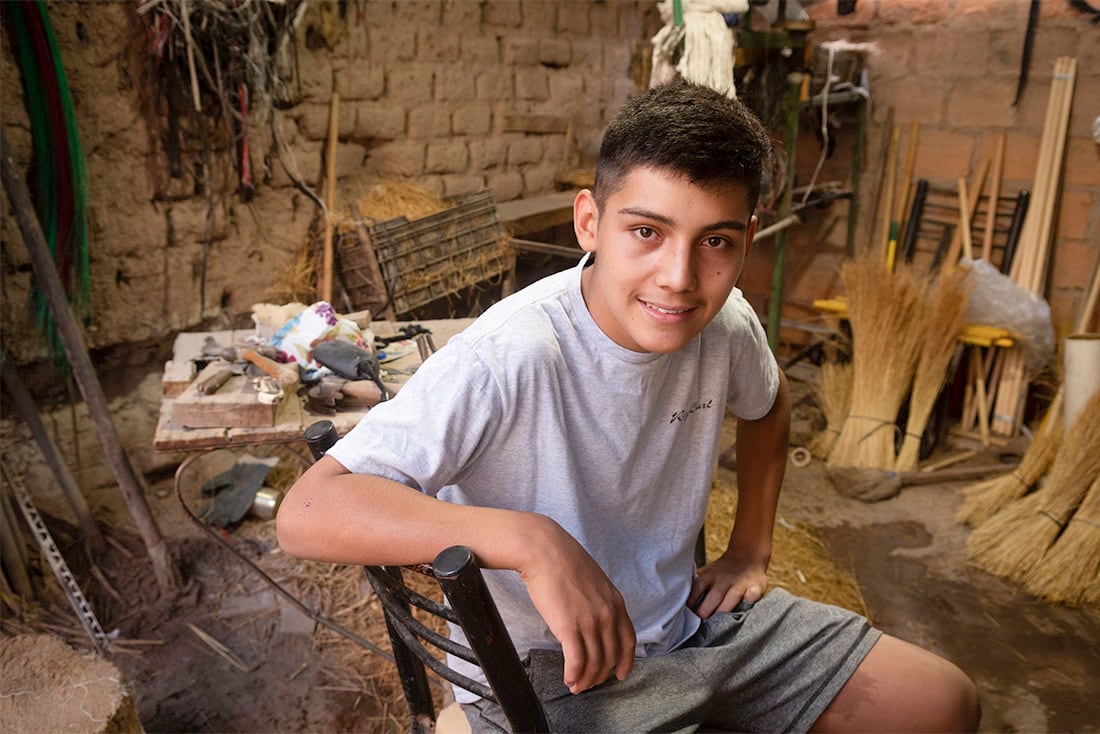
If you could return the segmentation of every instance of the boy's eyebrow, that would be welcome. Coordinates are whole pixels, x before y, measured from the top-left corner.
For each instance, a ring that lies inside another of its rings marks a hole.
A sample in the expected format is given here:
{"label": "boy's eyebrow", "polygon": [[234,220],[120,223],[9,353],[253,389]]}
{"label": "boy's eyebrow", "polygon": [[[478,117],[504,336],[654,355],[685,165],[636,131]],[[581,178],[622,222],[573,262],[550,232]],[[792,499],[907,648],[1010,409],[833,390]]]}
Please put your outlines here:
{"label": "boy's eyebrow", "polygon": [[[669,216],[657,213],[641,207],[625,207],[618,210],[618,214],[636,216],[654,220],[661,223],[671,226],[675,224],[675,220]],[[722,229],[731,229],[739,231],[743,231],[747,229],[747,224],[739,220],[722,220],[701,228],[704,231],[710,231]]]}

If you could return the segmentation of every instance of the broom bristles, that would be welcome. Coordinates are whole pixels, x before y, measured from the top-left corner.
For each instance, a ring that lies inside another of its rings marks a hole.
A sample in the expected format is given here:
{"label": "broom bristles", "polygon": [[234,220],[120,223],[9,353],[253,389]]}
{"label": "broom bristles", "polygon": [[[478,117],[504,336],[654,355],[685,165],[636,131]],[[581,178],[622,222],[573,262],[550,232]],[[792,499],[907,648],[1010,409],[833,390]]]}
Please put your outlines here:
{"label": "broom bristles", "polygon": [[947,379],[947,369],[958,348],[957,337],[966,324],[966,310],[972,288],[963,270],[942,271],[929,290],[927,308],[929,312],[914,378],[905,435],[894,467],[896,471],[914,470],[918,465],[921,440],[932,411]]}
{"label": "broom bristles", "polygon": [[976,527],[984,523],[1007,504],[1027,494],[1049,468],[1058,452],[1063,436],[1060,401],[1045,415],[1038,432],[1025,451],[1018,468],[1011,473],[973,484],[963,490],[964,499],[956,511],[955,517],[958,522]]}
{"label": "broom bristles", "polygon": [[[1081,503],[1094,477],[1100,473],[1100,390],[1090,399],[1065,436],[1061,449],[1055,458],[1042,489],[1008,507],[976,530],[971,539],[980,536],[970,556],[975,564],[1003,577],[1021,580],[1030,573],[1062,531],[1070,517]],[[1025,503],[1035,508],[1019,521],[1006,513]],[[1004,512],[1007,521],[998,520]]]}
{"label": "broom bristles", "polygon": [[875,253],[866,253],[844,263],[841,272],[847,298],[849,323],[852,330],[852,395],[849,413],[829,455],[829,463],[835,466],[892,469],[895,461],[894,444],[894,428],[899,409],[909,390],[919,356],[926,320],[918,318],[925,286],[908,267],[900,267],[892,273]]}
{"label": "broom bristles", "polygon": [[850,406],[852,382],[852,369],[850,363],[824,362],[819,370],[815,393],[826,419],[826,429],[813,436],[809,443],[811,454],[822,459],[827,458],[838,436]]}
{"label": "broom bristles", "polygon": [[1094,478],[1088,493],[1063,533],[1043,557],[1042,561],[1023,580],[1024,589],[1049,601],[1077,604],[1081,602],[1088,590],[1088,586],[1100,573],[1100,475]]}

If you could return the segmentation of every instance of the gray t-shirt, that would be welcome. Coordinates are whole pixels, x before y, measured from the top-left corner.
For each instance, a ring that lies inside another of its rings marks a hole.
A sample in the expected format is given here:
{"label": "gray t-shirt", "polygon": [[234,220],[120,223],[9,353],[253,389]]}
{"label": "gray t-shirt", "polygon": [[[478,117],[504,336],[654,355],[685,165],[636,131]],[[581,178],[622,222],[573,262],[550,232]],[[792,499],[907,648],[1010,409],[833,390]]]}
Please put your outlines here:
{"label": "gray t-shirt", "polygon": [[[694,543],[704,522],[726,402],[738,417],[757,420],[770,410],[778,387],[778,369],[756,315],[738,289],[702,333],[679,352],[667,355],[629,351],[612,341],[596,324],[584,304],[579,284],[587,256],[575,267],[548,277],[499,302],[424,363],[394,399],[372,409],[329,453],[351,472],[378,474],[454,503],[537,512],[553,518],[585,547],[622,593],[637,635],[637,656],[667,653],[694,633],[700,620],[685,606],[694,575]],[[485,571],[486,579],[521,658],[528,649],[560,647],[531,603],[524,584],[514,571]]]}

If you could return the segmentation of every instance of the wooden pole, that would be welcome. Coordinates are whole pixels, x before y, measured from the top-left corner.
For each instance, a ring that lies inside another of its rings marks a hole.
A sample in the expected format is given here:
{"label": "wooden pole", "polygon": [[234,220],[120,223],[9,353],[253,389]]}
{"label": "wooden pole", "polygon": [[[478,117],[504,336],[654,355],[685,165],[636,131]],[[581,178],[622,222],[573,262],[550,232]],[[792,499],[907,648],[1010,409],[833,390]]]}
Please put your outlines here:
{"label": "wooden pole", "polygon": [[76,517],[83,532],[85,547],[91,556],[105,551],[106,543],[95,522],[88,504],[57,447],[48,432],[27,389],[10,361],[0,356],[0,377],[22,419],[27,425],[45,460]]}
{"label": "wooden pole", "polygon": [[5,574],[10,580],[13,590],[26,602],[34,601],[36,594],[28,572],[28,559],[23,532],[18,524],[7,493],[0,489],[0,559]]}
{"label": "wooden pole", "polygon": [[111,419],[107,402],[88,354],[82,333],[69,304],[32,205],[26,184],[18,173],[5,134],[0,129],[0,173],[26,246],[32,267],[57,326],[63,348],[71,366],[75,379],[87,405],[106,457],[112,468],[122,494],[152,562],[154,572],[162,592],[175,594],[180,584],[179,573],[173,562],[168,548],[146,501],[144,491],[123,448]]}
{"label": "wooden pole", "polygon": [[987,208],[981,256],[986,262],[991,262],[992,246],[996,220],[996,213],[1000,190],[1003,167],[1004,152],[1006,141],[1006,135],[1002,133],[998,137],[992,165],[992,172],[990,178],[990,191]]}
{"label": "wooden pole", "polygon": [[891,131],[889,148],[886,163],[883,189],[885,196],[883,210],[883,230],[881,236],[881,251],[885,257],[888,251],[893,219],[893,213],[897,159],[900,134],[900,126],[894,125]]}
{"label": "wooden pole", "polygon": [[331,304],[333,291],[334,253],[333,240],[335,197],[335,155],[339,124],[339,95],[334,93],[331,101],[326,156],[326,205],[324,225],[324,242],[322,272],[319,291],[319,299]]}
{"label": "wooden pole", "polygon": [[[968,217],[972,217],[976,207],[977,197],[983,187],[990,165],[990,161],[987,157],[981,161],[972,181],[968,183],[967,208]],[[959,260],[962,242],[962,236],[963,228],[961,220],[954,233],[945,262],[948,267],[953,267]],[[968,229],[972,223],[969,218],[965,221]]]}

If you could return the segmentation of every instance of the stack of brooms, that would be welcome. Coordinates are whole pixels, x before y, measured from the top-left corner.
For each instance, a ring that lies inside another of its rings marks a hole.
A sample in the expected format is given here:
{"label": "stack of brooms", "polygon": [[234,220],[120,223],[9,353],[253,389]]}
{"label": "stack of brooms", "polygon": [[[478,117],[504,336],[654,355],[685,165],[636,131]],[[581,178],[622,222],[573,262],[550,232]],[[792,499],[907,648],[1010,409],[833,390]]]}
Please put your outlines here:
{"label": "stack of brooms", "polygon": [[[1100,392],[1093,393],[1079,413],[1067,422],[1065,414],[1065,383],[1057,393],[1016,470],[969,486],[963,490],[964,499],[956,513],[957,520],[975,528],[967,547],[969,558],[982,569],[1021,584],[1027,591],[1051,601],[1075,604],[1085,601],[1100,602]],[[1095,327],[1094,313],[1100,294],[1100,258],[1075,323],[1077,333],[1085,333]]]}
{"label": "stack of brooms", "polygon": [[[830,476],[840,493],[866,500],[886,499],[900,489],[899,476],[916,468],[920,443],[958,347],[957,338],[965,323],[965,311],[969,293],[965,272],[947,269],[931,278],[917,275],[913,268],[901,262],[893,270],[879,252],[871,252],[845,262],[841,270],[852,340],[850,365],[823,363],[818,386],[818,397],[823,406],[828,427],[813,443],[814,454],[827,460]],[[899,451],[898,447],[898,416],[908,400],[908,415]]]}

